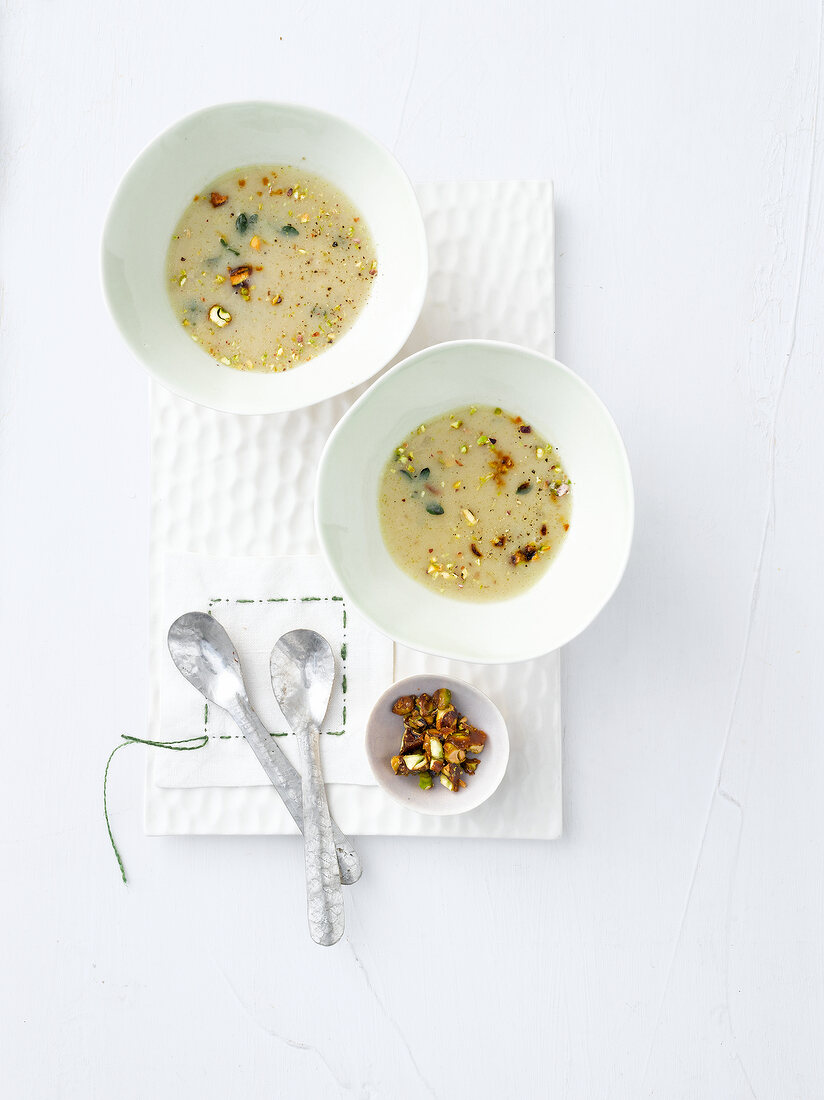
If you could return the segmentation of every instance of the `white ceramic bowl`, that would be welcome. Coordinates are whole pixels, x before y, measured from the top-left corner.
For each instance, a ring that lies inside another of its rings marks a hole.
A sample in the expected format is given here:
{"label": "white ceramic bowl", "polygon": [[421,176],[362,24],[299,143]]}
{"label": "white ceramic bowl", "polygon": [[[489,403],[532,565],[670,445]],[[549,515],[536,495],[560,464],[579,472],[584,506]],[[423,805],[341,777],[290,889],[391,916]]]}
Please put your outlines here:
{"label": "white ceramic bowl", "polygon": [[[376,781],[391,798],[403,806],[421,813],[439,816],[459,814],[473,809],[485,802],[499,786],[505,773],[509,757],[509,738],[506,724],[499,710],[489,698],[473,686],[446,676],[421,674],[397,682],[380,697],[372,711],[366,727],[366,744],[367,756]],[[400,695],[430,693],[443,686],[452,691],[452,701],[458,711],[466,716],[473,725],[487,733],[488,739],[479,758],[481,762],[475,774],[463,776],[467,786],[456,792],[449,791],[436,779],[431,790],[421,790],[416,776],[396,776],[391,767],[391,758],[398,753],[403,731],[403,721],[390,709]]]}
{"label": "white ceramic bowl", "polygon": [[[462,341],[438,345],[411,356],[387,372],[353,405],[332,432],[321,458],[316,491],[316,527],[325,555],[342,588],[355,607],[387,635],[412,648],[452,658],[478,662],[502,663],[528,659],[556,649],[578,635],[602,609],[621,580],[630,550],[634,509],[631,476],[627,456],[615,423],[595,393],[568,368],[537,353],[514,345],[482,341]],[[532,587],[510,599],[486,603],[461,602],[438,593],[403,572],[390,556],[381,535],[377,506],[379,479],[387,460],[411,428],[437,415],[471,403],[494,405],[522,415],[556,446],[573,485],[571,526],[557,557]]]}
{"label": "white ceramic bowl", "polygon": [[[155,139],[132,164],[115,195],[103,235],[102,266],[104,291],[110,309],[128,345],[150,372],[171,391],[214,409],[239,413],[273,413],[309,405],[361,384],[386,365],[403,345],[416,321],[423,302],[427,277],[427,247],[421,214],[409,179],[388,150],[346,121],[307,107],[264,102],[247,102],[210,107],[184,119]],[[335,345],[312,361],[289,371],[268,374],[238,371],[217,362],[191,341],[175,317],[167,296],[165,261],[172,232],[192,196],[222,172],[259,163],[301,165],[338,185],[363,213],[375,243],[379,269],[368,302],[350,330]]]}

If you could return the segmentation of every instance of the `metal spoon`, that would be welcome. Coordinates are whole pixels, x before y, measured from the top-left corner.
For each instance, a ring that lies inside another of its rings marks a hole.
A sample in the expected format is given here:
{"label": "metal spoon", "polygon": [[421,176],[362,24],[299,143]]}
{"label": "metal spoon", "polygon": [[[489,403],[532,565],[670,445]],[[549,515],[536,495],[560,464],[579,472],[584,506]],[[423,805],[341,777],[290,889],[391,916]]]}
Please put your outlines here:
{"label": "metal spoon", "polygon": [[326,713],[335,676],[334,656],[327,640],[314,631],[300,629],[284,634],[274,646],[270,660],[270,670],[273,689],[282,713],[296,736],[300,752],[304,817],[304,845],[307,887],[308,920],[312,937],[319,944],[330,945],[339,941],[344,929],[343,897],[319,752],[320,725]]}
{"label": "metal spoon", "polygon": [[[187,680],[211,702],[228,713],[245,737],[300,830],[303,831],[304,819],[300,776],[262,724],[249,703],[236,651],[226,631],[214,618],[204,613],[194,612],[183,615],[171,625],[168,636],[168,645],[174,663]],[[361,864],[350,840],[332,823],[333,834],[341,880],[345,884],[352,884],[361,877]]]}

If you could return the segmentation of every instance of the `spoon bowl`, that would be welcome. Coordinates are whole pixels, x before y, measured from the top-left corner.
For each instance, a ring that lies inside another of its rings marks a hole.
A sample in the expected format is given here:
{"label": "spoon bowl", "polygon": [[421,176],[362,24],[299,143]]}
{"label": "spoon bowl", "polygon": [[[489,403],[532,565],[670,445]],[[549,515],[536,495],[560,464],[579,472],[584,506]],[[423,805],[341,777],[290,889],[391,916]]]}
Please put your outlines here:
{"label": "spoon bowl", "polygon": [[330,644],[324,637],[312,630],[298,629],[283,635],[276,643],[271,653],[270,670],[273,690],[283,716],[293,728],[309,724],[320,726],[325,716],[335,676],[335,662]]}
{"label": "spoon bowl", "polygon": [[228,709],[239,697],[246,695],[237,652],[227,632],[212,616],[201,612],[193,612],[182,615],[171,625],[168,636],[168,645],[173,661],[185,678],[211,702],[224,709]]}

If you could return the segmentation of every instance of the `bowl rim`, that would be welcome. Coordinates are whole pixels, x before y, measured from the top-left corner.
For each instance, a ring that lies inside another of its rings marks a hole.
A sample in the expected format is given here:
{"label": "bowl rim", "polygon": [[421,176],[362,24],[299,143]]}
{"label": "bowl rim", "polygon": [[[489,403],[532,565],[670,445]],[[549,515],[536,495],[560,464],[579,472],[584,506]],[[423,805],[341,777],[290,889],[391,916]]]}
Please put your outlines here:
{"label": "bowl rim", "polygon": [[[296,101],[256,99],[217,102],[188,113],[158,131],[140,147],[121,174],[108,206],[101,231],[98,252],[98,278],[108,313],[120,337],[138,361],[154,380],[174,394],[206,408],[241,415],[265,415],[290,412],[328,400],[368,382],[395,357],[405,344],[419,319],[427,293],[430,265],[426,230],[415,188],[407,171],[387,144],[347,118],[329,111]],[[153,361],[143,353],[141,346],[130,338],[122,328],[112,299],[107,271],[107,242],[112,221],[129,177],[156,143],[204,116],[235,108],[281,108],[305,113],[344,127],[379,149],[396,167],[400,184],[420,216],[414,221],[421,269],[420,284],[412,301],[413,308],[408,331],[399,331],[390,354],[383,354],[379,357],[382,361],[366,376],[342,389],[317,395],[310,390],[305,399],[282,402],[275,407],[229,408],[208,402],[195,394],[195,389],[174,384],[158,371]]]}
{"label": "bowl rim", "polygon": [[[485,692],[472,683],[450,675],[422,671],[405,677],[389,685],[376,700],[371,710],[365,726],[364,745],[370,770],[379,786],[393,801],[410,811],[428,816],[446,817],[469,813],[483,806],[499,788],[507,772],[511,754],[511,741],[507,722],[495,701]],[[493,710],[500,724],[500,731],[495,735],[503,741],[502,750],[505,754],[497,781],[480,801],[471,806],[457,806],[453,809],[450,803],[445,804],[447,808],[422,807],[410,804],[391,788],[387,777],[381,777],[373,766],[368,749],[370,728],[377,709],[385,698],[399,689],[401,695],[405,686],[421,680],[430,678],[440,681],[442,686],[464,690],[481,697]]]}
{"label": "bowl rim", "polygon": [[[461,660],[473,664],[507,664],[534,659],[561,648],[587,629],[610,601],[624,576],[633,543],[635,522],[635,499],[631,469],[625,444],[615,421],[605,404],[592,387],[579,375],[552,357],[530,348],[510,342],[473,338],[464,338],[431,345],[412,354],[386,371],[353,403],[336,424],[329,436],[321,454],[316,477],[314,501],[314,519],[316,535],[328,567],[356,611],[382,633],[397,643],[419,652],[454,660]],[[614,438],[621,461],[621,473],[627,495],[627,538],[611,587],[599,608],[576,629],[565,633],[551,649],[529,647],[522,650],[513,649],[507,657],[498,653],[484,658],[456,649],[446,649],[434,644],[424,648],[418,640],[405,634],[402,626],[390,632],[367,611],[357,594],[352,592],[344,583],[327,539],[321,515],[321,487],[334,445],[345,424],[354,413],[370,400],[374,392],[388,384],[396,374],[413,368],[418,361],[445,348],[482,347],[526,355],[542,360],[566,375],[571,382],[585,391],[605,415],[606,422]]]}

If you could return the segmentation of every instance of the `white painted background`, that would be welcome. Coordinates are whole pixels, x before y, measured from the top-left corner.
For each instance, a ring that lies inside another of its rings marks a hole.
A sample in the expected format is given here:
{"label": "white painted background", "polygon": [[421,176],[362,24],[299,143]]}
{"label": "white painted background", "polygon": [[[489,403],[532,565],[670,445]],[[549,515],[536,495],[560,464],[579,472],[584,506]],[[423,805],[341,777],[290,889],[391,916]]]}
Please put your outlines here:
{"label": "white painted background", "polygon": [[[811,0],[609,0],[431,3],[111,3],[8,0],[1,13],[3,354],[0,379],[0,666],[2,670],[0,1087],[3,1097],[392,1098],[820,1098],[824,1093],[824,732],[822,718],[822,341],[824,337],[821,8]],[[102,764],[119,734],[146,727],[148,383],[105,316],[96,275],[100,225],[115,184],[137,150],[178,117],[208,103],[250,96],[302,100],[346,115],[391,145],[414,178],[553,177],[557,196],[558,356],[596,386],[623,429],[637,481],[637,540],[625,582],[601,619],[565,653],[566,836],[546,844],[364,839],[365,879],[347,895],[347,938],[336,950],[318,950],[306,935],[300,844],[272,839],[146,839],[141,832],[143,749],[119,753],[112,782],[114,823],[133,882],[120,884],[100,817]]]}

